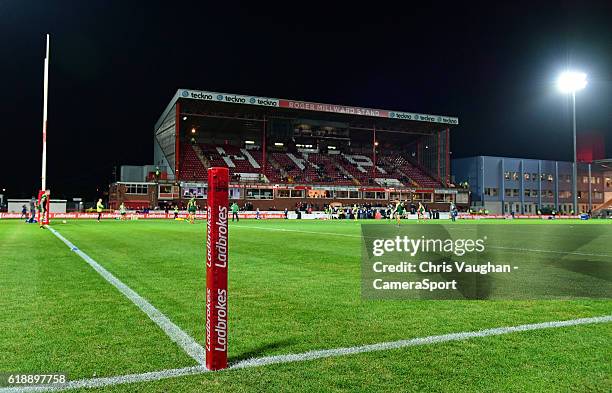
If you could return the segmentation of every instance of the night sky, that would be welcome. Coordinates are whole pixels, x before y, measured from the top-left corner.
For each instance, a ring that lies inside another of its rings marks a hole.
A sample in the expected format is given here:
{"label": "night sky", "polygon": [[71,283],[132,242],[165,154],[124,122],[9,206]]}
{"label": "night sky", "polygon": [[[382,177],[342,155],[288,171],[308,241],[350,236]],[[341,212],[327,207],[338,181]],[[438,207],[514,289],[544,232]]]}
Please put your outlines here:
{"label": "night sky", "polygon": [[166,7],[151,1],[54,1],[0,0],[0,189],[7,188],[7,197],[28,197],[40,187],[43,59],[46,33],[51,33],[51,52],[48,141],[48,184],[54,196],[94,198],[107,188],[114,167],[123,164],[143,165],[153,162],[152,131],[155,122],[178,87],[457,116],[461,125],[452,132],[451,150],[454,158],[480,154],[549,159],[571,160],[571,119],[567,97],[555,90],[555,76],[568,67],[588,73],[589,86],[578,94],[578,133],[597,132],[605,135],[608,157],[612,155],[612,2],[528,1],[475,7],[437,4],[429,8],[396,2],[314,2],[244,2],[168,2]]}

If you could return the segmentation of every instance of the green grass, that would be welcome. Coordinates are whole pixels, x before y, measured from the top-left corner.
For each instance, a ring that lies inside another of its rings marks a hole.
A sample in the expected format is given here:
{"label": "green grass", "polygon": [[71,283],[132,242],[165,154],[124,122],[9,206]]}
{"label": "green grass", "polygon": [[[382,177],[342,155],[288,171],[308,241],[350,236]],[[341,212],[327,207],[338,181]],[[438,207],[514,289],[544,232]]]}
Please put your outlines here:
{"label": "green grass", "polygon": [[[284,354],[520,324],[612,314],[612,300],[519,301],[362,301],[360,289],[360,225],[352,221],[245,221],[230,224],[230,361],[270,355]],[[50,232],[15,221],[0,221],[0,371],[66,371],[72,379],[153,371],[196,364],[162,333],[158,327]],[[539,331],[306,362],[223,372],[99,389],[105,391],[325,391],[334,390],[395,391],[610,391],[611,385],[612,325],[604,324]],[[54,223],[54,228],[152,304],[203,345],[204,341],[205,225],[170,221],[96,221],[72,220],[66,224]],[[611,234],[584,247],[588,252],[610,254],[612,226],[604,221],[581,222],[572,220],[542,221],[509,221],[481,221],[477,224],[508,224],[510,246],[531,238],[539,231],[554,231],[555,226],[571,226],[578,237],[596,225],[605,225]],[[556,249],[556,244],[540,244],[547,249]]]}

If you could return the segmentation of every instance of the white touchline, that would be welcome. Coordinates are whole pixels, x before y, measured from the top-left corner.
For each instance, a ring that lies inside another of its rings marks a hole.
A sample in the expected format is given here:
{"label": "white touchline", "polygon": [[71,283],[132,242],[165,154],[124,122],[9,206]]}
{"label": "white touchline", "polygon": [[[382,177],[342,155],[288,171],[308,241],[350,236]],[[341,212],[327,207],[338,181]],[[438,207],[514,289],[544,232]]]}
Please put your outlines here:
{"label": "white touchline", "polygon": [[45,227],[50,230],[54,235],[64,242],[67,246],[84,260],[107,281],[118,289],[124,295],[143,311],[146,315],[162,329],[169,338],[180,346],[186,353],[200,364],[205,364],[205,349],[191,337],[176,325],[172,321],[145,299],[117,278],[111,273],[94,260],[54,229],[49,226]]}
{"label": "white touchline", "polygon": [[[545,250],[541,249],[516,248],[514,247],[488,246],[488,248],[496,249],[520,251],[525,252],[536,252],[543,253],[564,254],[584,256],[602,257],[607,258],[612,257],[612,255],[606,254],[585,253],[572,251]],[[322,232],[298,230],[281,228],[275,228],[256,226],[248,226],[242,225],[240,226],[233,226],[232,229],[238,228],[245,229],[257,229],[273,231],[292,232],[321,235],[341,236],[345,237],[362,238],[362,235],[345,234],[330,232]],[[451,229],[459,229],[457,228],[448,228]]]}
{"label": "white touchline", "polygon": [[[230,370],[257,367],[275,364],[280,364],[343,356],[355,354],[398,349],[409,347],[428,345],[453,341],[459,341],[481,337],[496,336],[519,332],[592,324],[612,322],[612,315],[604,316],[529,324],[439,335],[351,347],[311,351],[302,353],[262,357],[241,361],[230,366]],[[53,386],[5,387],[0,389],[0,393],[52,392],[73,389],[102,387],[129,383],[154,381],[176,377],[203,374],[209,372],[204,366],[189,367],[136,374],[75,380],[63,385]]]}

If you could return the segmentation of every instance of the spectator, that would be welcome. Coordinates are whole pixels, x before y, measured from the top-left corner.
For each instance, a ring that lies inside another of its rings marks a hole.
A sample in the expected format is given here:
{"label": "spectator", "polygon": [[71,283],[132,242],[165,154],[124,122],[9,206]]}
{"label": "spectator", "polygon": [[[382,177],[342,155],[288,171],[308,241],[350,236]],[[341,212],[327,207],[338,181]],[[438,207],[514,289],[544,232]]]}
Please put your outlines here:
{"label": "spectator", "polygon": [[29,223],[33,223],[35,219],[36,209],[36,202],[35,198],[31,198],[30,203],[30,212]]}

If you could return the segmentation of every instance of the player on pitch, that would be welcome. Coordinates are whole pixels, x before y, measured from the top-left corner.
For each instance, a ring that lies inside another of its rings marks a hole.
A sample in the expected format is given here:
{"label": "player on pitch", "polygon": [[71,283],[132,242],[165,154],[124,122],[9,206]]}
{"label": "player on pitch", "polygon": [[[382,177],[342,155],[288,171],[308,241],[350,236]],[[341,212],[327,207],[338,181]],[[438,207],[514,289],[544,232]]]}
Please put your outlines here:
{"label": "player on pitch", "polygon": [[45,223],[48,212],[47,211],[47,201],[49,196],[48,192],[45,191],[41,197],[40,202],[38,206],[38,208],[40,212],[40,220],[39,224],[41,229],[44,228],[44,223]]}
{"label": "player on pitch", "polygon": [[400,226],[401,222],[401,218],[404,214],[404,205],[401,201],[401,200],[397,202],[394,211],[394,213],[396,220],[397,225]]}
{"label": "player on pitch", "polygon": [[126,208],[123,201],[119,207],[120,216],[120,220],[125,220],[126,218]]}
{"label": "player on pitch", "polygon": [[425,207],[421,204],[423,203],[419,202],[417,210],[417,218],[420,223],[421,218],[425,219]]}
{"label": "player on pitch", "polygon": [[188,221],[192,224],[194,224],[195,218],[195,216],[197,209],[196,201],[194,196],[192,196],[192,197],[189,201],[187,206],[188,214]]}

